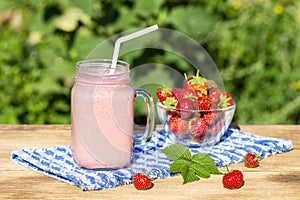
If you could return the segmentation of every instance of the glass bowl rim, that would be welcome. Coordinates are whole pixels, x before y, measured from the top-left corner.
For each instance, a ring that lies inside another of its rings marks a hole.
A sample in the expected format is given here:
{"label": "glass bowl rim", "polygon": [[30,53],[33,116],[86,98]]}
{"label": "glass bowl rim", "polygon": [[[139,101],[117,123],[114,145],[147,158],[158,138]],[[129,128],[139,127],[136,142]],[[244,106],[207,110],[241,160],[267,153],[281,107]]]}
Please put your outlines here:
{"label": "glass bowl rim", "polygon": [[192,110],[180,109],[168,107],[164,105],[158,100],[157,99],[156,105],[161,108],[167,110],[167,109],[171,111],[175,111],[190,112],[196,113],[199,112],[223,112],[228,111],[234,109],[235,109],[236,105],[235,101],[234,100],[233,105],[223,108],[221,108],[210,110]]}

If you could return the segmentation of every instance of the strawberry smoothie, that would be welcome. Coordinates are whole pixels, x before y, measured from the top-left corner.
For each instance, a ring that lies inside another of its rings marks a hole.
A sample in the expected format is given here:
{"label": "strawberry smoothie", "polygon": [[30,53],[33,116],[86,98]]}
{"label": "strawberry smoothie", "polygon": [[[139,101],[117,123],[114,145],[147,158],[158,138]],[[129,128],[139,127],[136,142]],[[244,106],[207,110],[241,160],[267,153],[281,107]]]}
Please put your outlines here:
{"label": "strawberry smoothie", "polygon": [[129,82],[130,82],[128,65],[124,64],[121,68],[119,65],[114,74],[110,75],[106,65],[92,67],[89,65],[78,65],[75,79],[75,83],[72,90],[71,115],[72,148],[74,159],[81,166],[87,168],[116,168],[126,166],[130,161],[133,142],[132,136],[133,130],[133,100],[135,92],[133,88],[130,87]]}
{"label": "strawberry smoothie", "polygon": [[78,63],[76,67],[77,72],[75,78],[75,83],[72,89],[71,98],[71,139],[72,153],[75,161],[82,167],[91,169],[104,168],[119,168],[127,166],[131,160],[133,141],[133,130],[134,124],[133,115],[133,104],[136,93],[134,89],[130,86],[129,65],[124,62],[118,62],[118,66],[113,74],[109,73],[110,60],[84,61]]}

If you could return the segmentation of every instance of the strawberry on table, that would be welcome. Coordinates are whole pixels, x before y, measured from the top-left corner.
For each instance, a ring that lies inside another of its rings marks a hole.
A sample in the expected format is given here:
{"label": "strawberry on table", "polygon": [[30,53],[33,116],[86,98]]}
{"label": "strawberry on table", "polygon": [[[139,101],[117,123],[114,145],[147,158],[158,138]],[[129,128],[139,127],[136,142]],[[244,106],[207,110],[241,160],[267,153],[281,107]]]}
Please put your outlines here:
{"label": "strawberry on table", "polygon": [[188,121],[183,119],[179,116],[178,115],[174,115],[172,116],[171,116],[168,122],[168,124],[170,131],[171,131],[175,134],[180,135],[188,133]]}
{"label": "strawberry on table", "polygon": [[156,90],[156,96],[158,100],[162,103],[169,97],[172,97],[173,95],[173,94],[170,88],[164,85],[160,87]]}
{"label": "strawberry on table", "polygon": [[222,182],[224,187],[230,189],[236,189],[240,188],[244,184],[243,175],[241,171],[239,170],[234,170],[229,172],[228,167],[227,169],[228,173],[226,173],[223,177]]}
{"label": "strawberry on table", "polygon": [[244,158],[244,165],[249,168],[254,168],[258,166],[259,166],[260,162],[258,156],[262,153],[260,152],[259,154],[255,154],[255,153],[250,152],[246,154]]}
{"label": "strawberry on table", "polygon": [[140,173],[136,173],[138,174],[135,174],[132,180],[133,184],[137,190],[146,190],[152,187],[152,182],[150,178],[146,175]]}

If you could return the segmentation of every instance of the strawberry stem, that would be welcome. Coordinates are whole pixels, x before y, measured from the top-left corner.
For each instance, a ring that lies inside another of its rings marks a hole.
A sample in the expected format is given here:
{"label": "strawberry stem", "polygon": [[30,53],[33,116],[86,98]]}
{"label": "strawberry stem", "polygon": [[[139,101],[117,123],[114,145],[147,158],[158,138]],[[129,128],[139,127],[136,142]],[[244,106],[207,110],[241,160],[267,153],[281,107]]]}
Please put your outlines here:
{"label": "strawberry stem", "polygon": [[162,86],[162,92],[165,92],[171,94],[172,92],[170,88],[164,84]]}
{"label": "strawberry stem", "polygon": [[258,161],[259,160],[259,156],[261,156],[263,151],[261,150],[258,154],[257,153],[255,157]]}
{"label": "strawberry stem", "polygon": [[185,80],[189,79],[188,78],[187,74],[185,72],[184,74]]}
{"label": "strawberry stem", "polygon": [[178,101],[173,97],[168,97],[164,102],[163,100],[163,104],[168,107],[171,108],[176,108],[176,107],[178,103]]}
{"label": "strawberry stem", "polygon": [[230,172],[228,166],[226,166],[227,172],[228,174]]}
{"label": "strawberry stem", "polygon": [[232,172],[234,170],[231,170],[227,167],[229,166],[226,166],[227,172],[228,173]]}
{"label": "strawberry stem", "polygon": [[152,171],[152,169],[148,171],[145,175],[148,177],[148,176]]}
{"label": "strawberry stem", "polygon": [[196,77],[199,77],[199,72],[200,74],[199,68],[196,73]]}

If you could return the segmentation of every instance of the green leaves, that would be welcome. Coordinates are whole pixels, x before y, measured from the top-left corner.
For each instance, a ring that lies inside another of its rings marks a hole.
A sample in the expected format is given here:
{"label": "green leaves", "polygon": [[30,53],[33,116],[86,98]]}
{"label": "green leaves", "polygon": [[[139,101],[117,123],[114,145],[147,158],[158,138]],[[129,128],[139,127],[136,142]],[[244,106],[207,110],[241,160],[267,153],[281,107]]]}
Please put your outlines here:
{"label": "green leaves", "polygon": [[165,154],[168,158],[172,160],[176,160],[183,155],[190,154],[189,150],[183,146],[176,144],[172,145],[171,145],[163,149],[162,150],[163,154],[164,152]]}
{"label": "green leaves", "polygon": [[177,144],[173,144],[161,150],[169,159],[174,160],[174,162],[170,164],[170,172],[175,173],[181,173],[182,176],[184,180],[183,184],[185,184],[191,182],[200,180],[200,178],[209,178],[211,173],[212,174],[222,174],[218,169],[215,164],[213,159],[209,156],[204,154],[199,153],[192,155],[188,148],[185,147]]}
{"label": "green leaves", "polygon": [[[208,32],[211,28],[217,21],[217,19],[215,15],[210,14],[207,10],[200,7],[192,6],[180,6],[173,8],[170,14],[169,19],[176,28],[181,31],[187,34],[196,35],[202,34]],[[196,27],[198,28],[193,28]]]}

